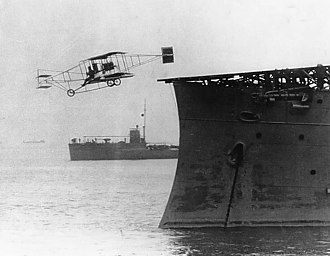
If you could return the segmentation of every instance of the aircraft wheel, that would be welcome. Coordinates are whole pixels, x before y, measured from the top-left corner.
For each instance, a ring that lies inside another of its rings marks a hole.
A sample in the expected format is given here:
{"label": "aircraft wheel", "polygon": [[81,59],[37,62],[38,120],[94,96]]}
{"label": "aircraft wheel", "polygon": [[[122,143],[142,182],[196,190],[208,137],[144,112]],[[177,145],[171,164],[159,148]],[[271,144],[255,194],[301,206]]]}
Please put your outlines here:
{"label": "aircraft wheel", "polygon": [[108,82],[107,80],[107,84],[109,87],[113,87],[115,83],[113,80],[109,80]]}
{"label": "aircraft wheel", "polygon": [[115,79],[114,82],[115,85],[118,86],[121,84],[121,80],[118,78],[119,79]]}
{"label": "aircraft wheel", "polygon": [[73,89],[69,89],[67,92],[67,94],[69,97],[73,97],[75,95],[75,91]]}

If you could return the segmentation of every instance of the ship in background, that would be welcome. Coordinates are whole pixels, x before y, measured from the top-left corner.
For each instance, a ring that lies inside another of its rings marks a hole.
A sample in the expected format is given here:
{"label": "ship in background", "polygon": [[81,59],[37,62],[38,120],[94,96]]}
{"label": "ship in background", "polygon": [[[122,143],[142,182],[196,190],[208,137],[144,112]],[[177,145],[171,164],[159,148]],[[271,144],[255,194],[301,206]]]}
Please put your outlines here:
{"label": "ship in background", "polygon": [[179,147],[176,145],[170,145],[163,143],[147,143],[146,138],[146,101],[144,107],[144,112],[142,115],[144,119],[143,132],[143,136],[141,136],[140,129],[137,124],[135,128],[131,128],[129,132],[129,136],[84,136],[83,139],[73,138],[69,144],[70,159],[73,161],[80,160],[129,160],[152,159],[171,159],[178,158]]}
{"label": "ship in background", "polygon": [[161,228],[225,227],[244,226],[330,226],[330,89],[330,66],[318,65],[314,67],[201,76],[160,79],[166,83],[173,83],[178,107],[180,127],[180,151],[175,178],[170,196],[160,224]]}
{"label": "ship in background", "polygon": [[45,143],[45,140],[24,140],[23,143],[26,144],[36,144]]}

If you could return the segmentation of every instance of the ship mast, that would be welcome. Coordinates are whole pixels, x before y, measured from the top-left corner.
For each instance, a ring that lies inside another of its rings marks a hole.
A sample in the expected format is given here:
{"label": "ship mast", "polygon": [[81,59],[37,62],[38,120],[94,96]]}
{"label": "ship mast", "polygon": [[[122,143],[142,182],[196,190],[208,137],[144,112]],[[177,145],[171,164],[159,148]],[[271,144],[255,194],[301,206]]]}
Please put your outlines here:
{"label": "ship mast", "polygon": [[146,144],[146,98],[144,101],[144,111],[143,115],[144,119],[143,132],[143,139]]}

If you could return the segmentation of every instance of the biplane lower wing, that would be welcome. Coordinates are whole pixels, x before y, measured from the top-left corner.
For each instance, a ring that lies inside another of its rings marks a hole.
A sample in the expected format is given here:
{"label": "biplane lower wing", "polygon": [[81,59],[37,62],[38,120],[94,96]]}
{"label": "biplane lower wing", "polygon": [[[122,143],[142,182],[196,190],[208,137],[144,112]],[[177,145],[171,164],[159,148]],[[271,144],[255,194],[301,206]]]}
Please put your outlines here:
{"label": "biplane lower wing", "polygon": [[89,82],[85,84],[91,84],[95,83],[106,82],[117,79],[133,77],[135,75],[132,73],[118,72],[120,73],[109,74],[107,75],[101,74],[97,76]]}

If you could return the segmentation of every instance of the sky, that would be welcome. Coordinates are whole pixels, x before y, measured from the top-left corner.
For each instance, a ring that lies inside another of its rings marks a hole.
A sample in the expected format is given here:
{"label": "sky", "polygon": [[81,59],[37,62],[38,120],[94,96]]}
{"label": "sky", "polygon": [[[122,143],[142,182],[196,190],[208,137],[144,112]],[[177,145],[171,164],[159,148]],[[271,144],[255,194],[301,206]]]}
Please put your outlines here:
{"label": "sky", "polygon": [[[151,142],[179,143],[179,123],[173,88],[168,84],[157,82],[159,78],[200,75],[294,67],[311,66],[330,63],[330,22],[329,17],[330,1],[294,0],[114,0],[89,1],[85,0],[9,0],[0,0],[0,66],[2,71],[0,77],[0,140],[3,144],[18,145],[24,140],[43,139],[50,145],[65,147],[71,138],[86,135],[128,135],[128,128],[144,124],[140,116],[143,111],[144,99],[147,103],[147,140]],[[78,64],[80,60],[111,51],[124,51],[130,53],[159,54],[162,46],[174,46],[175,63],[163,65],[160,61],[136,68],[134,77],[123,80],[121,86],[77,95],[72,98],[67,97],[66,93],[56,88],[45,90],[36,90],[36,69],[65,70]]]}

